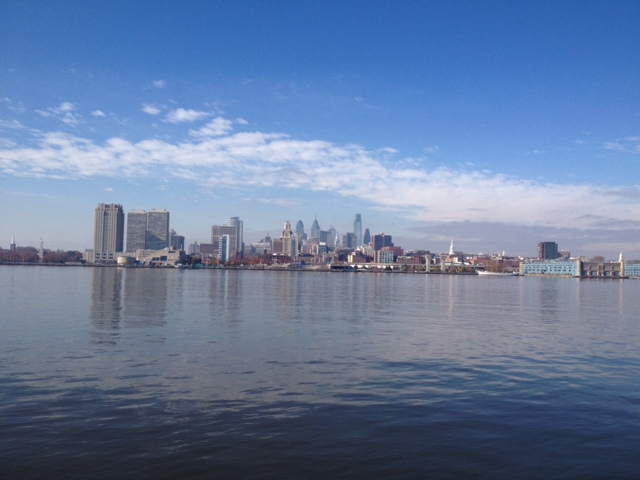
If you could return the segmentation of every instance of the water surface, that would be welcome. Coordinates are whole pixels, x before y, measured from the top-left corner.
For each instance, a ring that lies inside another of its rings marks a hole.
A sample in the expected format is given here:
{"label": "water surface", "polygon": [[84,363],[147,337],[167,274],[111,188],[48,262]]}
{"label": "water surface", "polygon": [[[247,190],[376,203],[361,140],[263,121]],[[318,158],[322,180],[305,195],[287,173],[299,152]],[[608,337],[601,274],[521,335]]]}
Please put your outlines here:
{"label": "water surface", "polygon": [[430,275],[141,269],[1,266],[0,275],[0,473],[13,478],[71,477],[96,478],[462,478],[637,478],[640,467],[640,281]]}

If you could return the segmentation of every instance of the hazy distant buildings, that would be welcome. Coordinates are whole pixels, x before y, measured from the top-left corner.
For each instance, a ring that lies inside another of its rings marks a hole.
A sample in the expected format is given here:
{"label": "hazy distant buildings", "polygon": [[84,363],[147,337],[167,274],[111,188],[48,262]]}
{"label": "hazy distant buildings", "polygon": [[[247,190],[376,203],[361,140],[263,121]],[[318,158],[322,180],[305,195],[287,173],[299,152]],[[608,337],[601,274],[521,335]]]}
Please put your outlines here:
{"label": "hazy distant buildings", "polygon": [[369,228],[366,228],[364,234],[364,239],[363,237],[362,245],[365,246],[369,245],[371,243],[371,239],[370,232]]}
{"label": "hazy distant buildings", "polygon": [[307,236],[304,230],[304,224],[302,220],[298,220],[296,224],[295,232],[296,236],[297,234],[301,239],[306,240]]}
{"label": "hazy distant buildings", "polygon": [[358,246],[357,237],[355,233],[349,232],[344,235],[343,236],[342,247],[348,249],[355,250]]}
{"label": "hazy distant buildings", "polygon": [[540,242],[538,245],[538,260],[555,260],[560,256],[558,250],[558,246],[556,242]]}
{"label": "hazy distant buildings", "polygon": [[320,238],[320,233],[321,229],[316,217],[311,227],[309,238],[319,240]]}
{"label": "hazy distant buildings", "polygon": [[355,237],[356,244],[354,248],[363,244],[362,227],[362,219],[361,214],[357,213],[354,220],[353,224],[353,228],[354,228],[353,232],[356,238]]}
{"label": "hazy distant buildings", "polygon": [[117,261],[117,253],[123,252],[124,240],[124,214],[122,205],[116,204],[105,204],[101,203],[95,210],[94,225],[94,246],[93,250],[88,250],[85,255],[85,259],[90,263],[113,262]]}
{"label": "hazy distant buildings", "polygon": [[212,255],[216,256],[220,261],[225,262],[232,261],[234,257],[242,256],[244,248],[243,245],[243,222],[237,217],[231,217],[227,225],[215,225],[211,227],[211,243],[213,251]]}
{"label": "hazy distant buildings", "polygon": [[298,238],[292,231],[290,222],[286,221],[280,239],[273,239],[273,244],[272,253],[275,254],[282,255],[293,258],[297,256],[298,252]]}
{"label": "hazy distant buildings", "polygon": [[391,235],[386,235],[383,233],[379,233],[374,235],[372,241],[374,251],[378,251],[385,247],[392,247],[394,246]]}
{"label": "hazy distant buildings", "polygon": [[177,234],[174,229],[170,229],[169,236],[169,244],[170,248],[183,251],[185,250],[185,237]]}

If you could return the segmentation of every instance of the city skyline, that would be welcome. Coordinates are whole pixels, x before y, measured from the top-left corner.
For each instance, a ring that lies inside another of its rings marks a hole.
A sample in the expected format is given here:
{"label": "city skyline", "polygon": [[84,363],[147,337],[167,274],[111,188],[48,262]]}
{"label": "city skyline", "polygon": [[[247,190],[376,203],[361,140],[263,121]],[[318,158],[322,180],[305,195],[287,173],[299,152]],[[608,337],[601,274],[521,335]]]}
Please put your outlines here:
{"label": "city skyline", "polygon": [[394,242],[408,249],[447,250],[451,237],[467,251],[536,256],[538,242],[552,240],[575,254],[640,258],[640,89],[638,2],[542,3],[472,2],[452,5],[427,2],[400,4],[373,2],[322,3],[206,2],[152,4],[148,2],[92,4],[78,10],[73,2],[4,2],[0,8],[0,40],[4,46],[0,66],[0,246],[6,248],[13,234],[21,245],[39,245],[41,237],[48,248],[85,250],[93,244],[91,223],[97,203],[171,211],[171,227],[190,242],[207,242],[210,227],[234,214],[243,220],[245,244],[280,230],[285,220],[333,226],[341,234],[353,231],[355,211],[362,215],[362,229],[392,233]]}

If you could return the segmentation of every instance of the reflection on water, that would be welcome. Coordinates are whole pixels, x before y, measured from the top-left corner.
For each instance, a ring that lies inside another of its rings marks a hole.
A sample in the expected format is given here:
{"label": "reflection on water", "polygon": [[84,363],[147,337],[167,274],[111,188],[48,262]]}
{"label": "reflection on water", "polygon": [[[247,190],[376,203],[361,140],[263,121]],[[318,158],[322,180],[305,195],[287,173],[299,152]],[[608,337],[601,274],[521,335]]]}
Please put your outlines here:
{"label": "reflection on water", "polygon": [[[116,344],[122,335],[121,329],[157,327],[164,327],[166,323],[168,291],[168,272],[151,269],[127,269],[111,267],[92,268],[92,281],[90,319],[94,328],[91,332],[92,342],[100,344]],[[160,342],[164,341],[164,336],[156,334],[150,336],[150,341]]]}
{"label": "reflection on water", "polygon": [[293,478],[378,477],[393,478],[558,478],[633,478],[639,469],[640,394],[637,377],[640,366],[640,282],[432,275],[152,269],[1,267],[0,333],[0,473],[12,478],[76,477],[81,478],[184,478],[193,477]]}
{"label": "reflection on water", "polygon": [[123,311],[123,278],[124,272],[122,269],[110,268],[92,268],[92,281],[90,317],[92,325],[94,328],[91,332],[92,341],[99,344],[105,343],[110,344],[116,344],[120,334],[119,330]]}

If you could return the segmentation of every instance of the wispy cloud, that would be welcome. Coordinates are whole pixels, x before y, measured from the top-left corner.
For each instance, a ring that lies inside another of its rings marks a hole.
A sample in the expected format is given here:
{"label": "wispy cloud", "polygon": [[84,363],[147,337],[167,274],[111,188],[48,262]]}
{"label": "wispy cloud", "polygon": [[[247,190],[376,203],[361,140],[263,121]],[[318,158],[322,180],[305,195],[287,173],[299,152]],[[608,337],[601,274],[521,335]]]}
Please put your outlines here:
{"label": "wispy cloud", "polygon": [[190,109],[178,108],[167,113],[165,118],[167,122],[171,123],[175,123],[192,122],[206,118],[210,116],[210,112],[198,111]]}
{"label": "wispy cloud", "polygon": [[44,117],[51,118],[56,118],[68,125],[72,126],[76,126],[80,121],[80,115],[74,113],[75,107],[72,103],[68,102],[64,102],[56,108],[49,108],[46,110],[36,110],[37,113]]}
{"label": "wispy cloud", "polygon": [[92,111],[91,114],[92,115],[96,117],[104,117],[106,116],[105,113],[100,110],[94,110],[96,111]]}
{"label": "wispy cloud", "polygon": [[157,115],[161,113],[162,111],[161,109],[154,105],[148,104],[143,104],[142,111],[150,115]]}
{"label": "wispy cloud", "polygon": [[608,150],[612,150],[630,153],[640,154],[640,137],[632,136],[634,137],[627,137],[622,140],[617,140],[604,143],[604,148]]}
{"label": "wispy cloud", "polygon": [[152,86],[159,89],[163,89],[167,86],[165,81],[163,80],[157,80],[152,82]]}
{"label": "wispy cloud", "polygon": [[[102,143],[61,132],[38,134],[36,147],[29,148],[6,145],[0,149],[0,171],[7,175],[58,178],[178,178],[202,187],[220,191],[226,188],[250,191],[256,187],[273,192],[278,199],[283,189],[323,192],[366,201],[380,209],[395,211],[400,216],[422,222],[495,222],[522,225],[585,229],[605,226],[610,229],[627,228],[640,217],[640,202],[635,185],[626,189],[564,183],[546,183],[478,170],[471,165],[455,168],[424,169],[420,162],[398,159],[393,149],[371,151],[359,145],[342,145],[319,140],[299,140],[282,133],[232,132],[233,121],[218,116],[182,141],[170,141],[154,138],[133,142],[116,136]],[[196,119],[206,113],[184,110],[176,117]]]}

